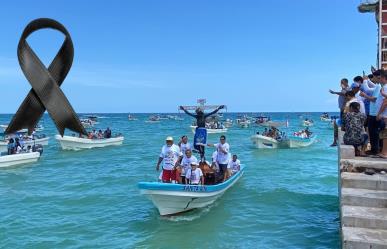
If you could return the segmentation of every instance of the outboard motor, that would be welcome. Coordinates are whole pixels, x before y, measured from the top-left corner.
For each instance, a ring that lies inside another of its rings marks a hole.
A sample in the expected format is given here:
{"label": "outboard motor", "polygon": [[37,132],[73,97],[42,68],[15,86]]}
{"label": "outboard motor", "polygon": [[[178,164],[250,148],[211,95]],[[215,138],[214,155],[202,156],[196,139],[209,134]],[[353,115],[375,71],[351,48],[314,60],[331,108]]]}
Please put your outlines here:
{"label": "outboard motor", "polygon": [[39,152],[41,156],[43,152],[43,146],[40,144],[35,144],[37,145],[33,145],[32,150],[34,152]]}

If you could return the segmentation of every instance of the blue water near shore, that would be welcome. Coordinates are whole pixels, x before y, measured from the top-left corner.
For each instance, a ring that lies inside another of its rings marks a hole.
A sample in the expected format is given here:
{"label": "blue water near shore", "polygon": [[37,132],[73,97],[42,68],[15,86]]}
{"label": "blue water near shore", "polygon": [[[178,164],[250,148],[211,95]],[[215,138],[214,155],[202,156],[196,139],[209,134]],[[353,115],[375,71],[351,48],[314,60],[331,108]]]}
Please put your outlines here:
{"label": "blue water near shore", "polygon": [[[315,120],[315,126],[310,129],[318,135],[318,142],[310,147],[302,149],[260,150],[253,148],[249,137],[257,130],[253,128],[245,129],[234,127],[226,134],[232,150],[247,167],[244,176],[211,207],[172,217],[160,217],[157,210],[150,201],[140,194],[136,184],[140,181],[152,181],[158,179],[155,167],[161,147],[167,134],[177,138],[184,134],[188,134],[192,142],[193,135],[189,127],[192,119],[186,116],[184,121],[164,121],[154,124],[144,123],[148,115],[137,115],[139,121],[127,121],[127,114],[100,114],[99,127],[104,128],[108,126],[125,135],[125,141],[122,146],[80,151],[62,151],[53,137],[57,132],[48,115],[44,116],[43,124],[46,128],[44,132],[52,138],[38,163],[0,170],[0,247],[9,248],[235,248],[340,248],[337,184],[337,149],[329,147],[332,140],[332,132],[327,123],[319,122],[319,113],[304,115]],[[269,115],[275,120],[290,120],[289,132],[301,129],[299,113],[274,113]],[[11,115],[0,115],[0,124],[9,122]],[[209,142],[218,142],[218,135],[210,135]],[[236,114],[228,114],[224,116],[234,118]]]}

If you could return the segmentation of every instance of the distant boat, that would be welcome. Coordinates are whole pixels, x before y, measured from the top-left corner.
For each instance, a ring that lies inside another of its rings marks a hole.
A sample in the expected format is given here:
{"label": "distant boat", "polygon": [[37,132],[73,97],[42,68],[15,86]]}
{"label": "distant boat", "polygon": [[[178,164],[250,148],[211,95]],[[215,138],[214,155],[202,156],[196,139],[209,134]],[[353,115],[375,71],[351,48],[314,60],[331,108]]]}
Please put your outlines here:
{"label": "distant boat", "polygon": [[330,118],[328,113],[324,112],[326,113],[321,114],[320,116],[320,120],[326,122],[330,122],[331,120],[331,118]]}
{"label": "distant boat", "polygon": [[276,139],[271,137],[258,134],[251,136],[251,140],[256,148],[261,149],[273,149],[284,148],[288,147],[288,142],[285,138],[285,140]]}
{"label": "distant boat", "polygon": [[312,145],[316,140],[317,136],[316,135],[312,135],[309,137],[305,137],[293,136],[289,136],[289,147],[291,148],[295,148],[306,147]]}
{"label": "distant boat", "polygon": [[213,203],[219,198],[242,177],[245,168],[242,164],[240,170],[224,182],[214,185],[190,185],[166,183],[154,182],[140,182],[138,185],[141,194],[145,195],[151,200],[158,210],[161,215],[172,215],[188,211],[194,209],[207,207]]}
{"label": "distant boat", "polygon": [[[220,128],[216,129],[206,128],[207,132],[207,134],[212,134],[225,133],[229,130],[226,128]],[[193,133],[195,134],[197,126],[195,126],[191,125],[190,127]]]}
{"label": "distant boat", "polygon": [[151,116],[148,118],[149,119],[144,122],[148,123],[159,123],[160,121],[160,117],[157,115],[152,115],[154,116]]}
{"label": "distant boat", "polygon": [[306,127],[310,127],[314,125],[314,124],[313,120],[306,119],[305,121],[304,119],[301,123],[302,126]]}
{"label": "distant boat", "polygon": [[233,120],[229,119],[225,119],[227,120],[223,121],[223,123],[226,129],[227,128],[231,128],[233,125]]}
{"label": "distant boat", "polygon": [[64,136],[56,135],[55,137],[59,142],[63,150],[75,150],[88,149],[97,148],[115,145],[122,145],[124,138],[123,136],[114,137],[110,138],[96,139],[82,138],[70,136]]}
{"label": "distant boat", "polygon": [[88,115],[86,118],[91,120],[95,122],[97,122],[98,118],[98,116],[94,115]]}
{"label": "distant boat", "polygon": [[129,114],[128,117],[129,122],[130,121],[134,121],[139,120],[137,118],[132,115]]}
{"label": "distant boat", "polygon": [[240,116],[236,119],[236,123],[239,127],[244,128],[248,128],[250,126],[251,122],[251,118],[246,115],[242,115],[244,116]]}
{"label": "distant boat", "polygon": [[[43,131],[44,129],[44,127],[40,124],[39,124],[35,126],[34,131],[39,132],[39,131]],[[6,125],[0,125],[0,133],[5,133],[6,129],[8,128],[8,124]],[[28,129],[24,128],[26,129],[22,129],[16,132],[17,133],[27,133],[28,131]]]}
{"label": "distant boat", "polygon": [[80,121],[84,128],[90,128],[94,127],[95,123],[96,124],[98,123],[92,120],[87,118],[88,119],[80,119]]}

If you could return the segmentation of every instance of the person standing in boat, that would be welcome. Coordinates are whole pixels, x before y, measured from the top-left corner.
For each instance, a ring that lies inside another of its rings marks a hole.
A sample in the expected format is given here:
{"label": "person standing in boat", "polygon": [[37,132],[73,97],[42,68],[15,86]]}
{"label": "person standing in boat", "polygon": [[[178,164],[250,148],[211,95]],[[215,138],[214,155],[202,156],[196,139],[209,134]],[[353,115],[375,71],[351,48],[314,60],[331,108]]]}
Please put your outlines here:
{"label": "person standing in boat", "polygon": [[163,161],[162,174],[161,178],[163,182],[168,183],[173,182],[173,184],[176,180],[176,170],[175,166],[178,160],[178,159],[181,155],[180,148],[176,145],[175,145],[172,137],[168,136],[166,139],[166,145],[163,146],[156,166],[156,170],[159,171],[160,165]]}
{"label": "person standing in boat", "polygon": [[[197,127],[195,133],[195,138],[196,138],[200,136],[205,136],[204,139],[205,141],[207,136],[206,127],[206,118],[207,118],[215,114],[220,110],[225,108],[225,106],[221,105],[213,111],[209,113],[205,114],[203,109],[199,107],[195,110],[196,115],[191,113],[188,111],[182,106],[180,106],[180,110],[184,111],[186,114],[195,118]],[[194,145],[195,149],[199,151],[200,155],[201,161],[204,162],[205,158],[204,159],[205,151],[204,146],[202,145],[196,145],[197,141],[194,141]]]}
{"label": "person standing in boat", "polygon": [[178,145],[180,148],[180,149],[181,152],[184,156],[187,149],[191,150],[191,145],[188,141],[188,137],[185,135],[181,137],[181,141],[178,144]]}
{"label": "person standing in boat", "polygon": [[196,164],[198,161],[196,157],[192,155],[192,150],[190,149],[186,149],[184,155],[185,156],[180,156],[177,165],[178,168],[179,166],[180,175],[175,176],[178,178],[177,181],[184,184],[186,182],[185,178],[186,174],[190,168],[191,163],[195,162]]}
{"label": "person standing in boat", "polygon": [[219,181],[223,181],[227,179],[227,175],[228,173],[227,168],[231,157],[230,154],[230,147],[228,143],[226,142],[226,138],[223,134],[221,137],[220,135],[220,143],[212,144],[207,144],[207,146],[211,147],[215,147],[217,152],[217,161],[219,168]]}

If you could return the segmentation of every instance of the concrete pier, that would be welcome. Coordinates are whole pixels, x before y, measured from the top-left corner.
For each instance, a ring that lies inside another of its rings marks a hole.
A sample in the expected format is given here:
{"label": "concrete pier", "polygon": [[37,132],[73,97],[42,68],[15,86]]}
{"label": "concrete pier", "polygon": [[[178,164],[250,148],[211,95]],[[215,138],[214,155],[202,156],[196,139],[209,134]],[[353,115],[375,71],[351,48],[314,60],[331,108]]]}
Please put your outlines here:
{"label": "concrete pier", "polygon": [[376,249],[383,248],[387,248],[387,159],[355,157],[355,152],[353,146],[344,145],[340,142],[338,147],[339,161],[338,159],[340,209],[341,229],[342,247],[350,249],[371,248]]}

